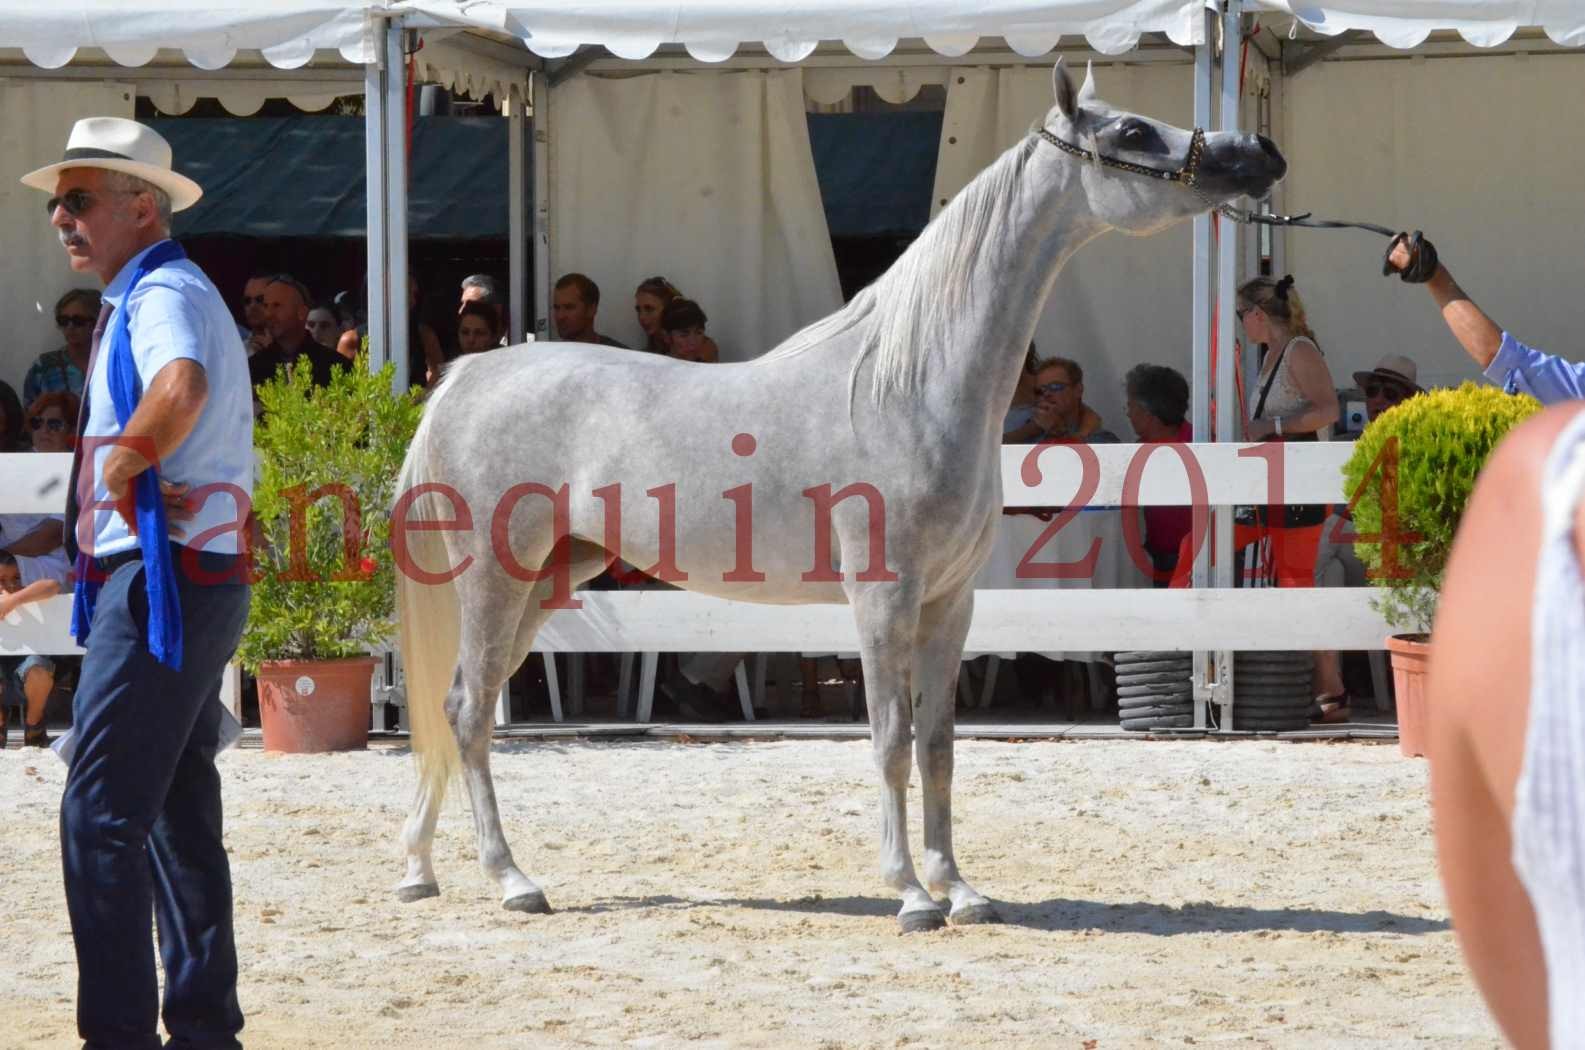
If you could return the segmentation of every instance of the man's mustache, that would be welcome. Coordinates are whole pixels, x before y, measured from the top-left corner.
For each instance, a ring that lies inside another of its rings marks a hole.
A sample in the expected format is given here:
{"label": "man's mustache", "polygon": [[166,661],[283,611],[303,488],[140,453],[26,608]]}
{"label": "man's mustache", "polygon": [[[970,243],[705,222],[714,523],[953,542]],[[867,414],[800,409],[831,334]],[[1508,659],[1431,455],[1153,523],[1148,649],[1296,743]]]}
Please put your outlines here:
{"label": "man's mustache", "polygon": [[88,240],[78,232],[62,230],[57,233],[62,246],[68,248],[79,247],[79,248],[88,246]]}

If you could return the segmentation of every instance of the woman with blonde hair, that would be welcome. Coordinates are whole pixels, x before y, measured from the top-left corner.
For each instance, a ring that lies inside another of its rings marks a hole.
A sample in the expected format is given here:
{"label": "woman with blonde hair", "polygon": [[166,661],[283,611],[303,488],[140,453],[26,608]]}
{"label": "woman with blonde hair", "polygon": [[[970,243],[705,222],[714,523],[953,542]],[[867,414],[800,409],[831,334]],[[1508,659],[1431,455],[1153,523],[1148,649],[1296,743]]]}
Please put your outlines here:
{"label": "woman with blonde hair", "polygon": [[674,299],[681,298],[681,292],[663,276],[652,276],[641,282],[634,293],[635,314],[646,341],[639,349],[647,352],[665,355],[669,353],[669,345],[662,323],[664,309]]}
{"label": "woman with blonde hair", "polygon": [[[1262,365],[1255,389],[1255,405],[1245,428],[1248,440],[1312,441],[1329,439],[1331,427],[1341,415],[1333,380],[1290,274],[1279,280],[1261,276],[1245,282],[1237,292],[1237,315],[1249,340],[1263,347]],[[1329,505],[1276,505],[1254,508],[1263,533],[1258,547],[1256,586],[1313,587],[1315,559]],[[1312,716],[1317,721],[1347,721],[1348,695],[1317,697]]]}

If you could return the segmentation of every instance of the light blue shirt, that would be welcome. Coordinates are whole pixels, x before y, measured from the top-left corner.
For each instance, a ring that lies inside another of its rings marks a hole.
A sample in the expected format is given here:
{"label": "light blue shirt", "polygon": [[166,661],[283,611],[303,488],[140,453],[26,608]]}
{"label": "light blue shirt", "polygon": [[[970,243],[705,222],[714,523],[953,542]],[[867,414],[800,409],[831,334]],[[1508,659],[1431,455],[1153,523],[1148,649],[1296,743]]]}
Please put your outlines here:
{"label": "light blue shirt", "polygon": [[1487,378],[1502,385],[1507,394],[1524,393],[1533,396],[1545,406],[1575,399],[1585,398],[1585,364],[1567,361],[1523,345],[1508,332],[1504,332],[1499,350],[1484,373]]}
{"label": "light blue shirt", "polygon": [[[228,489],[214,492],[201,502],[193,519],[180,524],[184,543],[217,553],[234,554],[242,552],[242,520],[249,508],[253,489],[252,404],[246,354],[234,321],[220,295],[199,267],[186,258],[166,265],[145,277],[127,302],[126,289],[144,252],[130,260],[109,284],[102,298],[118,310],[127,309],[132,355],[145,391],[162,368],[178,359],[192,359],[205,368],[208,398],[190,434],[159,464],[162,479],[196,488],[221,482],[245,492],[248,503],[242,507]],[[108,335],[89,376],[89,414],[84,431],[87,437],[112,437],[120,433],[108,384]],[[105,556],[134,548],[137,542],[119,513],[108,509],[96,511],[91,555]],[[103,459],[112,447],[107,444],[94,448],[94,501],[109,501],[102,479]]]}

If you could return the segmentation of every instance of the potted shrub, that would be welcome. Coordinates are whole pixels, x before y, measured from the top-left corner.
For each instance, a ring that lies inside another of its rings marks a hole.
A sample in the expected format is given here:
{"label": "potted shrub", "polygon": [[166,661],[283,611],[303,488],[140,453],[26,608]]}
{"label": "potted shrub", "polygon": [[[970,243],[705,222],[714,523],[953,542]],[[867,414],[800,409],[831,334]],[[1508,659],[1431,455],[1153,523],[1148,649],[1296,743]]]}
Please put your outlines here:
{"label": "potted shrub", "polygon": [[1423,682],[1431,647],[1430,631],[1451,545],[1478,475],[1489,455],[1512,427],[1542,407],[1533,397],[1509,395],[1494,387],[1466,384],[1415,396],[1386,411],[1366,426],[1344,470],[1346,491],[1351,494],[1357,552],[1379,594],[1374,604],[1398,633],[1388,638],[1399,716],[1400,750],[1406,755],[1424,755],[1427,709]]}
{"label": "potted shrub", "polygon": [[395,630],[394,571],[389,544],[389,514],[402,459],[418,424],[421,406],[415,394],[392,395],[393,365],[371,374],[365,357],[336,370],[328,387],[315,388],[306,360],[257,388],[264,412],[254,431],[259,466],[254,499],[253,588],[249,621],[237,654],[242,664],[257,677],[265,749],[281,751],[324,751],[366,747],[371,709],[372,655]]}

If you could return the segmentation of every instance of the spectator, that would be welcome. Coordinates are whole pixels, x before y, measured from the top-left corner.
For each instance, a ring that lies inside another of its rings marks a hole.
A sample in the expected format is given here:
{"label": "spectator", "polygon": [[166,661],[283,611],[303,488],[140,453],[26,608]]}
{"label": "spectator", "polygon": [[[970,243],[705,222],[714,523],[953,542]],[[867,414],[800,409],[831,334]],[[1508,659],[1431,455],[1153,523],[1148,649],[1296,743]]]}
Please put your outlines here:
{"label": "spectator", "polygon": [[663,310],[661,327],[672,356],[680,360],[702,363],[719,363],[719,348],[705,333],[707,317],[697,303],[689,299],[678,297],[671,300]]}
{"label": "spectator", "polygon": [[[1186,379],[1176,370],[1163,366],[1140,364],[1129,371],[1125,377],[1126,413],[1138,441],[1146,443],[1189,442],[1192,438],[1192,428],[1186,418],[1189,405],[1189,387]],[[1149,506],[1141,509],[1144,525],[1144,547],[1151,560],[1155,587],[1164,587],[1171,580],[1178,563],[1181,546],[1193,529],[1193,508],[1185,506]]]}
{"label": "spectator", "polygon": [[[0,514],[0,621],[22,606],[53,597],[71,585],[71,574],[64,547],[64,515]],[[0,749],[5,745],[7,706],[23,707],[24,746],[47,746],[48,740],[44,719],[46,702],[55,685],[55,663],[47,657],[36,655],[0,662]],[[74,442],[79,399],[69,391],[50,391],[39,396],[28,408],[35,452],[70,452]]]}
{"label": "spectator", "polygon": [[568,273],[557,281],[553,289],[552,312],[558,338],[563,341],[588,343],[626,349],[626,345],[596,331],[595,324],[600,298],[600,290],[594,281],[580,273]]}
{"label": "spectator", "polygon": [[446,360],[440,341],[434,329],[421,319],[421,292],[416,278],[410,274],[408,279],[409,373],[409,384],[430,386],[439,380]]}
{"label": "spectator", "polygon": [[323,348],[335,351],[344,328],[333,306],[322,302],[309,311],[305,322],[305,326],[311,338]]}
{"label": "spectator", "polygon": [[1103,428],[1103,421],[1097,413],[1083,402],[1083,369],[1076,361],[1054,356],[1041,362],[1035,377],[1035,390],[1037,401],[1031,418],[1042,427],[1040,441],[1117,442],[1116,436]]}
{"label": "spectator", "polygon": [[458,311],[460,316],[463,307],[476,302],[490,307],[496,314],[496,328],[503,333],[500,345],[506,345],[504,334],[507,328],[506,302],[494,278],[484,274],[476,274],[466,277],[461,283],[461,292]]}
{"label": "spectator", "polygon": [[0,381],[0,452],[26,451],[27,446],[24,440],[26,422],[20,401],[14,389],[7,383]]}
{"label": "spectator", "polygon": [[1405,282],[1425,283],[1452,334],[1489,379],[1502,385],[1508,393],[1528,393],[1546,405],[1585,397],[1585,364],[1570,362],[1527,346],[1502,329],[1473,302],[1441,264],[1431,243],[1417,232],[1412,236],[1401,233],[1393,240],[1384,269],[1397,272]]}
{"label": "spectator", "polygon": [[642,351],[664,355],[670,351],[661,322],[664,308],[672,299],[680,297],[680,293],[664,276],[653,276],[641,282],[635,292],[634,300],[636,317],[646,340]]}
{"label": "spectator", "polygon": [[265,288],[265,329],[271,336],[271,344],[251,357],[248,363],[251,383],[255,387],[272,378],[281,367],[292,365],[301,357],[306,357],[311,364],[314,384],[321,386],[328,385],[333,367],[345,364],[334,350],[327,349],[312,339],[306,326],[310,299],[307,288],[290,275],[280,274],[270,279]]}
{"label": "spectator", "polygon": [[[1366,570],[1354,551],[1350,519],[1346,507],[1336,506],[1324,521],[1317,547],[1314,580],[1315,587],[1341,586],[1362,587],[1366,585]],[[1373,371],[1354,373],[1355,384],[1366,394],[1367,422],[1406,399],[1422,392],[1417,383],[1417,368],[1412,359],[1399,355],[1384,356]],[[1315,658],[1316,707],[1312,711],[1312,719],[1324,723],[1345,722],[1351,715],[1351,697],[1342,676],[1341,655],[1336,651],[1316,651]]]}
{"label": "spectator", "polygon": [[1044,428],[1032,418],[1037,400],[1035,390],[1036,378],[1041,364],[1035,344],[1031,342],[1026,353],[1023,367],[1019,375],[1007,414],[1004,418],[1003,444],[1028,444],[1037,442]]}
{"label": "spectator", "polygon": [[499,316],[487,303],[476,301],[463,304],[458,320],[457,343],[459,356],[494,349],[500,345]]}
{"label": "spectator", "polygon": [[239,333],[243,339],[250,357],[267,347],[273,340],[268,328],[265,304],[265,290],[274,277],[269,274],[255,274],[246,281],[243,292],[243,325],[239,326]]}
{"label": "spectator", "polygon": [[80,397],[87,369],[92,335],[101,307],[100,292],[90,289],[72,289],[59,298],[55,306],[55,323],[64,340],[64,346],[40,355],[25,374],[22,401],[29,404],[41,394],[52,391],[67,391]]}
{"label": "spectator", "polygon": [[1426,700],[1434,712],[1427,724],[1432,820],[1445,895],[1464,958],[1510,1047],[1585,1047],[1585,1003],[1580,996],[1585,948],[1580,932],[1585,910],[1585,719],[1585,677],[1579,674],[1580,639],[1585,632],[1579,588],[1585,553],[1581,480],[1581,405],[1571,404],[1535,415],[1510,432],[1485,464],[1459,525],[1440,590]]}
{"label": "spectator", "polygon": [[[23,709],[24,746],[44,748],[50,744],[44,717],[46,704],[55,684],[55,664],[48,656],[34,654],[24,657],[0,659],[0,751],[5,748],[9,732],[7,709],[15,705]],[[25,559],[0,550],[0,620],[8,619],[21,606],[54,597],[70,584],[70,573],[63,550],[57,556]],[[23,567],[24,562],[39,566],[48,563],[48,568]],[[10,519],[24,516],[7,515]]]}

